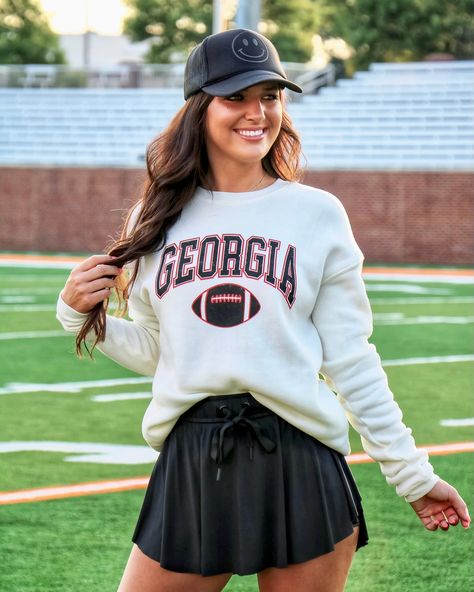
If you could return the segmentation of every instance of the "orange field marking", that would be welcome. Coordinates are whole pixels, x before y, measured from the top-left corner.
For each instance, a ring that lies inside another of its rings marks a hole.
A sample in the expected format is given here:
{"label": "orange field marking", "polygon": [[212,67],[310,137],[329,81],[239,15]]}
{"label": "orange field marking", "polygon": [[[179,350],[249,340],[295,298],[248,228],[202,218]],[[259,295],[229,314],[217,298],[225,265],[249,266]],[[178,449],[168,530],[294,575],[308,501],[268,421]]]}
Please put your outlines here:
{"label": "orange field marking", "polygon": [[[413,267],[391,267],[364,265],[364,271],[376,274],[378,273],[383,274],[398,274],[402,273],[406,275],[430,275],[432,274],[450,276],[467,276],[474,277],[474,269],[468,268],[435,268]],[[35,263],[45,262],[68,263],[76,263],[81,261],[87,256],[68,256],[23,254],[19,253],[15,254],[0,253],[0,261],[24,263],[29,261]]]}
{"label": "orange field marking", "polygon": [[84,483],[71,485],[5,492],[0,492],[0,505],[23,503],[34,501],[42,501],[106,493],[119,492],[146,488],[149,478],[145,477],[143,478],[135,478],[107,481]]}
{"label": "orange field marking", "polygon": [[[149,477],[116,480],[113,480],[70,485],[4,492],[0,492],[0,505],[4,505],[42,501],[108,493],[128,491],[147,488]],[[462,442],[439,445],[420,446],[419,448],[426,450],[431,456],[446,455],[467,452],[474,452],[474,442]],[[346,457],[349,464],[357,464],[374,462],[366,453],[356,453]]]}
{"label": "orange field marking", "polygon": [[28,262],[46,262],[69,263],[73,263],[81,261],[86,257],[74,256],[64,256],[42,255],[34,255],[12,254],[0,254],[0,261],[17,262],[21,263]]}

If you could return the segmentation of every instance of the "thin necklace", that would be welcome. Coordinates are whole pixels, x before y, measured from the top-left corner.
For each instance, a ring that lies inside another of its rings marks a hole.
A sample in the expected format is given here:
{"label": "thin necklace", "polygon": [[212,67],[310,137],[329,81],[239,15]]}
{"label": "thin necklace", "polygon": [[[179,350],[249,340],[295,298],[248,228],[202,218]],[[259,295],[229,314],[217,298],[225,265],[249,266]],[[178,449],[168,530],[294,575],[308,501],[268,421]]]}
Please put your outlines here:
{"label": "thin necklace", "polygon": [[[262,176],[256,184],[249,189],[245,191],[247,192],[249,192],[253,191],[261,184],[265,177],[266,173],[266,171],[264,171]],[[212,189],[208,191],[211,191],[212,193]]]}
{"label": "thin necklace", "polygon": [[262,182],[265,176],[266,173],[265,170],[262,176],[258,182],[252,187],[248,190],[250,192],[256,189]]}

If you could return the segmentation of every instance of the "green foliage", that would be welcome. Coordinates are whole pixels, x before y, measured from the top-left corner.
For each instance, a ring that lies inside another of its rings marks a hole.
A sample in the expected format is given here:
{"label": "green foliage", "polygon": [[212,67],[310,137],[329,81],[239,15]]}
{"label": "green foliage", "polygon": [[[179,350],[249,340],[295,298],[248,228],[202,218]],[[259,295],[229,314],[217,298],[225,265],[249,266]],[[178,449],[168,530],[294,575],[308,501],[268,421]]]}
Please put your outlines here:
{"label": "green foliage", "polygon": [[191,49],[212,31],[212,0],[175,0],[171,3],[167,0],[126,0],[127,4],[132,10],[131,16],[124,21],[124,33],[129,36],[132,41],[141,41],[153,37],[153,43],[149,52],[146,57],[147,61],[153,63],[165,63],[184,60]]}
{"label": "green foliage", "polygon": [[305,63],[311,59],[313,51],[312,38],[318,31],[320,23],[320,12],[316,10],[317,6],[314,0],[294,0],[290,2],[286,0],[268,0],[263,2],[262,19],[268,26],[268,36],[278,49],[282,61]]}
{"label": "green foliage", "polygon": [[87,74],[83,71],[65,70],[61,69],[63,70],[56,73],[55,81],[54,86],[60,88],[82,88],[87,87]]}
{"label": "green foliage", "polygon": [[[141,41],[153,37],[153,44],[146,58],[148,62],[157,62],[166,63],[174,61],[184,61],[192,47],[212,32],[212,0],[174,0],[172,4],[167,0],[125,0],[133,14],[124,22],[124,32],[133,41]],[[315,0],[263,0],[262,5],[262,19],[267,26],[266,34],[276,45],[283,61],[296,62],[306,62],[312,57],[312,37],[317,32],[318,14]]]}
{"label": "green foliage", "polygon": [[365,68],[372,62],[421,60],[431,53],[448,53],[457,58],[474,58],[474,0],[346,0],[336,3],[325,0],[320,0],[319,4],[324,14],[324,36],[334,36],[343,38],[356,51],[353,61],[356,68]]}
{"label": "green foliage", "polygon": [[0,0],[0,64],[65,64],[65,56],[59,45],[58,35],[53,33],[46,18],[36,0]]}

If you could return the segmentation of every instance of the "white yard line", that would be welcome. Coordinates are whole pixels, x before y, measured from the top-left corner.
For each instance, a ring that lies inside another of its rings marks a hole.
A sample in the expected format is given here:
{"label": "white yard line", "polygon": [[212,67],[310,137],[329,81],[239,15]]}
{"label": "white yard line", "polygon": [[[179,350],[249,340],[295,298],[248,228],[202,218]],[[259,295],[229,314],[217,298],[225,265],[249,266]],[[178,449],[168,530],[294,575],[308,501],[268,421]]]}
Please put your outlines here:
{"label": "white yard line", "polygon": [[52,312],[56,311],[56,306],[48,304],[40,305],[42,304],[22,305],[0,305],[0,313],[5,313],[18,312],[22,313],[27,312]]}
{"label": "white yard line", "polygon": [[95,402],[108,403],[108,402],[123,401],[139,399],[150,399],[152,395],[151,390],[144,392],[118,393],[120,394],[103,394],[92,396],[91,400]]}
{"label": "white yard line", "polygon": [[467,296],[465,297],[431,297],[385,298],[370,298],[371,304],[381,305],[404,304],[449,304],[474,303],[474,297]]}
{"label": "white yard line", "polygon": [[71,333],[68,333],[64,331],[26,331],[22,332],[10,332],[0,333],[0,341],[5,340],[31,339],[40,338],[67,337],[71,337]]}
{"label": "white yard line", "polygon": [[[110,387],[122,385],[139,384],[149,384],[153,381],[151,377],[134,377],[130,378],[108,379],[74,382],[52,383],[8,383],[2,388],[0,388],[0,395],[6,395],[20,393],[49,392],[61,392],[80,393],[84,389]],[[453,363],[474,361],[474,354],[458,355],[427,357],[423,357],[389,360],[383,360],[381,364],[385,367],[396,366],[405,366],[421,364],[444,363]]]}
{"label": "white yard line", "polygon": [[[13,273],[9,274],[2,274],[2,279],[3,281],[19,283],[29,282],[30,283],[37,284],[39,278],[41,279],[41,283],[52,282],[56,284],[60,283],[64,281],[64,275],[60,274],[56,275],[47,275],[43,273],[39,274],[24,274]],[[1,262],[0,267],[2,267]]]}
{"label": "white yard line", "polygon": [[[371,298],[370,301],[372,305],[393,305],[400,304],[404,305],[431,304],[465,304],[474,303],[474,297],[420,297],[418,298],[415,297],[411,298],[389,298],[385,299],[377,298]],[[18,305],[14,304],[10,305],[4,305],[0,304],[0,313],[21,312],[52,312],[56,311],[56,305],[52,304],[46,304]]]}
{"label": "white yard line", "polygon": [[0,288],[0,295],[14,296],[18,296],[24,294],[32,295],[37,294],[59,294],[61,287],[52,287],[36,286],[34,287],[20,287],[8,288]]}
{"label": "white yard line", "polygon": [[36,296],[27,295],[21,296],[23,295],[15,295],[11,296],[0,296],[0,303],[3,304],[31,304],[36,302]]}
{"label": "white yard line", "polygon": [[446,427],[467,427],[474,426],[474,418],[464,418],[462,419],[446,419],[442,420],[439,422],[441,426]]}
{"label": "white yard line", "polygon": [[2,388],[0,388],[0,395],[20,393],[47,392],[59,392],[80,393],[85,389],[110,387],[135,384],[148,384],[152,382],[152,377],[132,377],[128,378],[106,379],[97,380],[55,383],[8,383]]}
{"label": "white yard line", "polygon": [[414,284],[408,284],[386,283],[383,284],[366,282],[366,288],[367,292],[397,292],[417,294],[436,295],[444,295],[449,296],[454,291],[450,288],[428,288]]}
{"label": "white yard line", "polygon": [[47,452],[68,454],[62,459],[66,462],[130,465],[145,464],[155,462],[159,454],[147,445],[125,445],[105,443],[56,441],[7,441],[0,443],[0,454],[23,452]]}
{"label": "white yard line", "polygon": [[[402,313],[374,313],[373,317],[375,325],[393,325],[397,326],[404,325],[431,324],[468,324],[474,322],[474,316],[467,317],[447,316],[428,316],[408,317],[404,317]],[[388,317],[393,314],[392,318]]]}
{"label": "white yard line", "polygon": [[474,361],[474,354],[469,354],[467,355],[453,355],[445,356],[423,357],[389,360],[382,360],[382,364],[384,367],[397,366],[404,366],[422,364],[448,363],[452,363]]}

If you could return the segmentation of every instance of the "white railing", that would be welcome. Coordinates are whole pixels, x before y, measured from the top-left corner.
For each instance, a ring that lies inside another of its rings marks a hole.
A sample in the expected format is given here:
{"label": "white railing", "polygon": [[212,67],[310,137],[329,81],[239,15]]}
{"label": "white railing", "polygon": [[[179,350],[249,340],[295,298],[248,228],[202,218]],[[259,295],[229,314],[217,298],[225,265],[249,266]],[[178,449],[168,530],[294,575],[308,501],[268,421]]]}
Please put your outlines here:
{"label": "white railing", "polygon": [[[22,65],[0,65],[0,87],[7,88],[155,88],[183,88],[184,62],[175,64],[131,64],[105,68],[73,68],[68,66],[36,64]],[[334,78],[331,69],[327,67],[322,70],[317,70],[307,64],[289,63],[283,63],[284,67],[290,80],[300,81],[306,92],[316,92],[318,88],[327,84],[333,84]]]}

